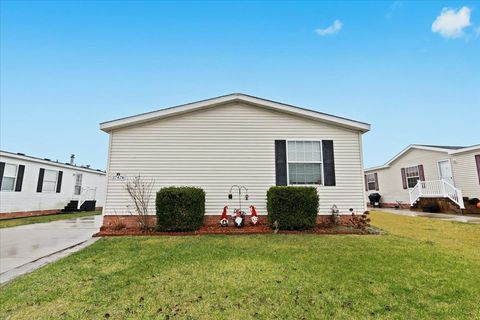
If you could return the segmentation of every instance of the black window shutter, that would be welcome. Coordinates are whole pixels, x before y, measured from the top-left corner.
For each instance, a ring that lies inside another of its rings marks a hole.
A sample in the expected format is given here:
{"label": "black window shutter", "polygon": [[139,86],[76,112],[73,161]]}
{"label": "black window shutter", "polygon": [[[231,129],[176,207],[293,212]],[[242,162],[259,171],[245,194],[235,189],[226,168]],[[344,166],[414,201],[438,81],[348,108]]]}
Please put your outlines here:
{"label": "black window shutter", "polygon": [[425,178],[424,169],[423,165],[418,165],[419,176],[419,180],[424,181],[425,181]]}
{"label": "black window shutter", "polygon": [[374,173],[375,183],[375,190],[378,191],[379,191],[379,190],[378,174],[376,173]]}
{"label": "black window shutter", "polygon": [[17,177],[16,179],[15,192],[20,192],[22,189],[23,180],[25,167],[24,165],[19,165],[18,168]]}
{"label": "black window shutter", "polygon": [[475,159],[477,171],[478,178],[479,180],[479,184],[480,182],[480,153],[479,155],[475,155]]}
{"label": "black window shutter", "polygon": [[333,140],[323,140],[322,143],[323,162],[324,170],[324,186],[335,186],[336,184],[335,170],[334,155],[334,151]]}
{"label": "black window shutter", "polygon": [[1,188],[1,184],[2,186],[4,172],[5,166],[5,162],[0,162],[0,190]]}
{"label": "black window shutter", "polygon": [[402,181],[403,189],[407,189],[408,187],[407,185],[406,170],[405,168],[401,168],[401,173]]}
{"label": "black window shutter", "polygon": [[63,171],[59,171],[58,173],[56,189],[56,193],[60,193],[61,191],[62,179],[63,175]]}
{"label": "black window shutter", "polygon": [[279,186],[286,186],[287,184],[287,172],[286,149],[286,141],[284,140],[275,140],[275,163],[276,181],[276,185]]}
{"label": "black window shutter", "polygon": [[37,185],[37,192],[42,192],[43,183],[44,177],[44,173],[45,169],[44,168],[40,168],[39,173],[39,175]]}

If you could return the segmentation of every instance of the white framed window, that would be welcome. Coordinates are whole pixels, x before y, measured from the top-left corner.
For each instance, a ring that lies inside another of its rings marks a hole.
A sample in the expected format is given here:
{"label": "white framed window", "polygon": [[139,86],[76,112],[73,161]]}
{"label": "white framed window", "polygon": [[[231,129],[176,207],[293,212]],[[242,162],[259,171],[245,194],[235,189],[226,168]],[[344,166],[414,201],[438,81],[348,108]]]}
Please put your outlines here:
{"label": "white framed window", "polygon": [[407,187],[409,188],[414,188],[420,178],[419,170],[418,166],[411,166],[413,167],[409,167],[405,168],[406,179],[407,181]]}
{"label": "white framed window", "polygon": [[15,187],[16,180],[18,167],[17,165],[13,164],[6,163],[5,166],[4,171],[3,178],[1,182],[1,191],[14,191]]}
{"label": "white framed window", "polygon": [[367,191],[376,190],[376,181],[374,172],[366,175],[367,185]]}
{"label": "white framed window", "polygon": [[78,173],[77,173],[75,178],[74,195],[80,195],[81,193],[81,188],[83,175]]}
{"label": "white framed window", "polygon": [[288,185],[322,185],[322,166],[321,141],[287,141],[287,155]]}
{"label": "white framed window", "polygon": [[56,188],[58,176],[58,171],[50,170],[45,170],[44,172],[44,176],[42,188],[42,192],[56,192]]}

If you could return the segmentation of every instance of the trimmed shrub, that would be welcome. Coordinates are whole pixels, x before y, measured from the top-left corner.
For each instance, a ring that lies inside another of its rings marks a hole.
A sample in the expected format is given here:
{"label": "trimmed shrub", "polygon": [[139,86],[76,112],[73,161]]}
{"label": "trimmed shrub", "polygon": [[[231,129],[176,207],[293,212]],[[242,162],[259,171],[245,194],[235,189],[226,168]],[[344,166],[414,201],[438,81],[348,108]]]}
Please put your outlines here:
{"label": "trimmed shrub", "polygon": [[477,198],[472,198],[468,200],[468,204],[475,206],[476,206],[479,201],[480,203],[480,200]]}
{"label": "trimmed shrub", "polygon": [[274,222],[278,220],[278,228],[282,230],[301,230],[310,229],[315,226],[318,212],[319,200],[318,194],[316,188],[312,187],[280,186],[273,186],[267,192],[267,208],[269,225],[273,226]]}
{"label": "trimmed shrub", "polygon": [[197,230],[203,225],[205,210],[205,194],[204,189],[192,187],[166,187],[157,192],[156,199],[157,231],[192,231]]}

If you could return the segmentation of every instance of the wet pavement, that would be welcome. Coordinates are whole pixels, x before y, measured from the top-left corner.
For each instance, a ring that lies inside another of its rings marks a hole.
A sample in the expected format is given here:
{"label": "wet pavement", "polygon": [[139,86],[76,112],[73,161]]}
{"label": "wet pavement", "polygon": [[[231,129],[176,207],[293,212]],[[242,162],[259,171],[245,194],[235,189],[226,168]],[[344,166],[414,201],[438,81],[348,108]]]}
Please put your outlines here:
{"label": "wet pavement", "polygon": [[370,211],[375,211],[386,212],[406,216],[417,216],[441,220],[458,222],[467,223],[480,224],[480,215],[462,215],[456,214],[436,213],[432,213],[420,212],[405,210],[399,210],[387,208],[381,208],[377,209],[370,209]]}
{"label": "wet pavement", "polygon": [[93,243],[93,240],[88,241],[94,233],[98,232],[102,222],[102,215],[86,217],[44,223],[32,224],[0,229],[0,284],[11,279],[13,275],[17,276],[24,273],[22,270],[30,270],[36,266],[38,267],[59,257],[65,256],[65,252],[73,253],[80,244]]}

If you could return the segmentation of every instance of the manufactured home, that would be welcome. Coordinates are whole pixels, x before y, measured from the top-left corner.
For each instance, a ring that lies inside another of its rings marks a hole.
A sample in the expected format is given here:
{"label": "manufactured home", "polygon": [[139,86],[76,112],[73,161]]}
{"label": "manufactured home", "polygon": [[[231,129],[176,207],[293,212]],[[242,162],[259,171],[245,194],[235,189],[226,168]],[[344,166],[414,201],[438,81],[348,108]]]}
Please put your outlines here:
{"label": "manufactured home", "polygon": [[467,147],[457,146],[415,145],[410,145],[385,164],[381,166],[366,169],[364,178],[367,195],[366,202],[370,193],[377,193],[381,194],[380,205],[386,207],[396,206],[409,208],[422,199],[433,198],[445,198],[452,202],[459,209],[465,209],[465,198],[480,198],[480,145]]}
{"label": "manufactured home", "polygon": [[[193,186],[203,188],[206,193],[206,216],[218,218],[226,204],[232,209],[238,206],[238,198],[228,196],[232,185],[244,186],[244,192],[248,193],[248,200],[243,200],[244,210],[250,205],[256,206],[259,215],[266,215],[266,192],[273,185],[307,185],[316,187],[320,198],[319,215],[331,215],[333,205],[339,208],[340,214],[351,215],[350,209],[362,213],[365,209],[362,161],[362,135],[370,129],[369,124],[243,94],[232,94],[102,123],[100,127],[109,137],[106,201],[104,208],[104,225],[111,216],[130,216],[132,207],[131,199],[125,189],[125,181],[136,175],[154,182],[154,192],[165,186]],[[149,210],[155,216],[155,193],[152,193]]]}
{"label": "manufactured home", "polygon": [[15,153],[0,151],[0,218],[9,218],[57,213],[62,210],[68,211],[87,210],[93,210],[97,207],[102,207],[105,193],[105,172],[84,166],[77,166],[73,164],[73,157],[71,162],[64,163],[30,156],[20,153]]}

